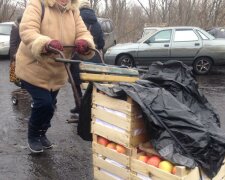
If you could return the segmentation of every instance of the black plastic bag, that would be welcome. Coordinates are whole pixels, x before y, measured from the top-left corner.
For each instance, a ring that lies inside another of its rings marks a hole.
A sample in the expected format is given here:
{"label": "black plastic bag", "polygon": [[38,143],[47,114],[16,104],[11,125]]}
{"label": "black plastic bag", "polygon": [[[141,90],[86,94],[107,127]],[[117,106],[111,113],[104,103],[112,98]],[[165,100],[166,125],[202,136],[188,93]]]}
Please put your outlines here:
{"label": "black plastic bag", "polygon": [[79,120],[77,130],[78,135],[84,140],[88,141],[92,141],[91,126],[91,114],[92,98],[93,84],[91,83],[89,83],[87,88],[81,100],[81,105],[80,109]]}

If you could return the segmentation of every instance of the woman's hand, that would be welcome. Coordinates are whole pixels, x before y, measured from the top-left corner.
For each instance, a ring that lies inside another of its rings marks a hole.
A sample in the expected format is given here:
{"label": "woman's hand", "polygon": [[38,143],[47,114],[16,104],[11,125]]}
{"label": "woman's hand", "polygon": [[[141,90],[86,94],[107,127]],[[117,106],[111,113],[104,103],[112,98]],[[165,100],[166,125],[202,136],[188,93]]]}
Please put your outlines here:
{"label": "woman's hand", "polygon": [[56,40],[52,40],[48,42],[45,46],[45,50],[46,52],[55,53],[59,53],[55,50],[63,51],[64,50],[62,44],[61,45],[60,41]]}
{"label": "woman's hand", "polygon": [[75,51],[80,54],[83,55],[87,55],[88,54],[90,49],[89,48],[88,42],[85,40],[81,39],[76,41],[75,42]]}

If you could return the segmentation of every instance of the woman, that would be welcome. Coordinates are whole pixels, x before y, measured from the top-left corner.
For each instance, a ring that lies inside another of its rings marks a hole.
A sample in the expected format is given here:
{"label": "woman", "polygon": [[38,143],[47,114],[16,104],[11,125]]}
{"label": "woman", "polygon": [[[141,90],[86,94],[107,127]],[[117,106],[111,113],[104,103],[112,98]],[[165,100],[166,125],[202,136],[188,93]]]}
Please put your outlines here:
{"label": "woman", "polygon": [[68,49],[63,48],[63,45],[75,45],[75,51],[86,59],[90,59],[94,54],[89,48],[94,48],[94,44],[93,39],[82,20],[79,13],[79,0],[45,0],[44,15],[43,14],[43,9],[41,4],[41,0],[31,0],[25,11],[20,26],[21,43],[16,56],[16,75],[21,79],[22,87],[26,89],[31,95],[34,103],[28,125],[28,144],[31,152],[36,153],[43,152],[43,149],[52,147],[52,144],[46,136],[46,132],[51,125],[50,123],[54,113],[54,103],[60,88],[66,83],[68,78],[64,64],[54,61],[53,58],[58,56],[53,49],[63,51],[67,58],[71,58],[72,48]]}

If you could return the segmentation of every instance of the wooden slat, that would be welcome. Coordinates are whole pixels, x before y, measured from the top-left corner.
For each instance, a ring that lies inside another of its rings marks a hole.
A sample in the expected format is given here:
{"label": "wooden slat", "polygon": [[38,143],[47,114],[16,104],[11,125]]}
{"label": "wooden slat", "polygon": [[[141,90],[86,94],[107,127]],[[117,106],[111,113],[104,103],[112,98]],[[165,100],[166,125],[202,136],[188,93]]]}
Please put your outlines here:
{"label": "wooden slat", "polygon": [[98,169],[100,168],[94,167],[94,180],[107,180],[105,179],[110,180],[114,180],[116,179],[112,177],[103,172],[102,172]]}
{"label": "wooden slat", "polygon": [[127,155],[119,153],[114,150],[112,150],[109,148],[105,147],[102,145],[98,144],[95,142],[92,143],[93,152],[97,154],[103,155],[103,156],[120,163],[121,164],[122,164],[128,167],[130,164],[130,157]]}
{"label": "wooden slat", "polygon": [[96,118],[104,121],[111,124],[121,128],[125,130],[130,131],[129,126],[130,128],[131,121],[132,120],[128,118],[124,118],[110,112],[105,111],[98,107],[94,107],[96,108],[92,108],[92,120],[96,121],[95,120]]}
{"label": "wooden slat", "polygon": [[124,133],[118,132],[112,129],[102,125],[92,122],[92,133],[99,135],[114,142],[122,145],[126,147],[129,147],[130,146],[129,141],[130,138],[128,134],[126,133]]}
{"label": "wooden slat", "polygon": [[132,83],[137,81],[140,78],[136,77],[122,76],[110,75],[100,74],[84,73],[80,73],[80,77],[82,81],[100,82],[128,82]]}
{"label": "wooden slat", "polygon": [[121,68],[112,66],[106,66],[94,64],[80,63],[80,68],[81,72],[90,72],[101,73],[116,74],[132,76],[139,76],[139,72],[137,70],[125,68]]}
{"label": "wooden slat", "polygon": [[149,175],[151,177],[157,177],[161,179],[162,180],[199,180],[199,173],[198,168],[191,170],[189,174],[183,177],[180,177],[164,171],[160,169],[150,165],[144,163],[138,160],[132,158],[131,161],[131,170],[137,173],[143,174],[145,175]]}
{"label": "wooden slat", "polygon": [[94,91],[93,92],[92,103],[96,105],[99,105],[113,110],[125,113],[129,115],[131,115],[131,107],[132,105],[127,102],[123,100],[118,99],[110,97],[106,95],[98,93]]}
{"label": "wooden slat", "polygon": [[111,173],[124,179],[131,179],[129,178],[130,172],[130,171],[124,168],[118,167],[115,165],[105,161],[105,160],[102,159],[96,156],[98,155],[94,154],[93,155],[93,162],[94,166],[98,167],[107,171]]}

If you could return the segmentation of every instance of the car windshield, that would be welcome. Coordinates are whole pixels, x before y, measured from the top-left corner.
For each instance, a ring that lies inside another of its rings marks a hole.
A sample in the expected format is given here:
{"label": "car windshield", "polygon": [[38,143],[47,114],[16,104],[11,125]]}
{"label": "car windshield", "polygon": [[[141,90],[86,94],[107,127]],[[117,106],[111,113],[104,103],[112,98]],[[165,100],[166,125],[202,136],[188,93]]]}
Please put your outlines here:
{"label": "car windshield", "polygon": [[156,29],[144,29],[142,36],[143,37],[150,33],[151,34],[152,34],[158,30]]}
{"label": "car windshield", "polygon": [[1,24],[0,25],[0,35],[10,35],[12,26],[11,25]]}
{"label": "car windshield", "polygon": [[151,31],[150,29],[148,33],[143,32],[142,38],[137,41],[137,43],[139,43],[143,42],[146,38],[147,34],[148,36],[148,37],[153,34],[158,30],[156,29],[151,29]]}

